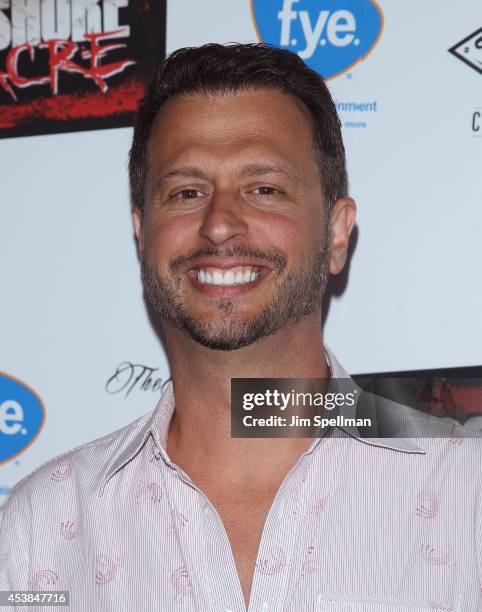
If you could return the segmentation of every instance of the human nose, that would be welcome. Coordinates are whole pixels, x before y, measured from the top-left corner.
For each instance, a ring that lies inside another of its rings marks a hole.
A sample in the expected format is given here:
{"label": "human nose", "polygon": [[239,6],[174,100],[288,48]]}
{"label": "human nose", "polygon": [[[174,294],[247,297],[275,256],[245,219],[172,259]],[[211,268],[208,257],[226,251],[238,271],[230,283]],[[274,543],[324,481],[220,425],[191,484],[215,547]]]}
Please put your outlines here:
{"label": "human nose", "polygon": [[243,216],[243,209],[242,204],[233,193],[223,189],[223,191],[215,191],[207,208],[201,225],[199,231],[200,236],[208,240],[213,244],[218,245],[222,244],[237,236],[246,236],[248,229],[248,225]]}

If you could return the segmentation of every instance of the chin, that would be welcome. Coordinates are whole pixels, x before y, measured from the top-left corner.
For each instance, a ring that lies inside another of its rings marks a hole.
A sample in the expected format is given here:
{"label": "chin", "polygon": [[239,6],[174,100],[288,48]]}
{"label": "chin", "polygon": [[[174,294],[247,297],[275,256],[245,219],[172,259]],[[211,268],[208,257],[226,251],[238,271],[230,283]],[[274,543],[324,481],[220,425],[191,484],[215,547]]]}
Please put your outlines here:
{"label": "chin", "polygon": [[265,330],[251,328],[246,328],[238,333],[233,333],[237,326],[237,322],[233,321],[229,326],[223,325],[221,328],[213,329],[213,327],[204,327],[197,322],[193,326],[191,321],[184,321],[182,327],[185,334],[196,342],[204,346],[213,350],[230,351],[237,350],[251,345],[257,342],[262,338],[267,335]]}
{"label": "chin", "polygon": [[212,338],[204,336],[190,334],[191,338],[203,346],[212,350],[227,351],[233,351],[241,349],[254,344],[259,341],[259,338],[255,339],[238,339],[228,340],[225,338],[216,337]]}

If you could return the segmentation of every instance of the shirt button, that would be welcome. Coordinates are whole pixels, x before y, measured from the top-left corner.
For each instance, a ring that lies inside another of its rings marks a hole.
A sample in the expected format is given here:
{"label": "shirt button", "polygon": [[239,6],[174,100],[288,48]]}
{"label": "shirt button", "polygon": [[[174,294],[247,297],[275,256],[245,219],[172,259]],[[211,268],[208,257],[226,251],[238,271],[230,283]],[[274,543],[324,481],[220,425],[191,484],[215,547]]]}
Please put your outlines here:
{"label": "shirt button", "polygon": [[260,612],[269,612],[268,603],[269,602],[265,601],[262,606]]}

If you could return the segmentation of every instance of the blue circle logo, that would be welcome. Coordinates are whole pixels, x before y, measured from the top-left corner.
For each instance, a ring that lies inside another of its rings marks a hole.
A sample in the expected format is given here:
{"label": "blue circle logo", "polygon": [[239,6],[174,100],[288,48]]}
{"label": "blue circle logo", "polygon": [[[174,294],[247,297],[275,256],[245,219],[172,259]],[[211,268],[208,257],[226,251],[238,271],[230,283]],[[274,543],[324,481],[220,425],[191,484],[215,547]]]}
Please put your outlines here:
{"label": "blue circle logo", "polygon": [[11,460],[27,449],[39,434],[42,428],[45,418],[45,411],[41,400],[37,394],[25,384],[9,375],[0,372],[0,464]]}
{"label": "blue circle logo", "polygon": [[259,38],[262,42],[290,50],[298,54],[308,66],[319,73],[326,79],[334,78],[347,71],[369,54],[380,38],[383,28],[383,12],[374,0],[252,0],[252,11]]}

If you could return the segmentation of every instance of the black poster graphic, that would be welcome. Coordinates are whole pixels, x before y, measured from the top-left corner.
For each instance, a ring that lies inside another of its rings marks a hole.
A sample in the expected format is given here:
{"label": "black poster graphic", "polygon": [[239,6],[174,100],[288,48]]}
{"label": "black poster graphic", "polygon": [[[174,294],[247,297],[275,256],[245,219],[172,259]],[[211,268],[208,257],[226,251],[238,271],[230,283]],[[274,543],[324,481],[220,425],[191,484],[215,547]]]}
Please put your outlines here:
{"label": "black poster graphic", "polygon": [[8,137],[127,126],[132,125],[137,102],[142,95],[145,81],[153,67],[165,55],[165,34],[166,0],[0,0],[0,137]]}

